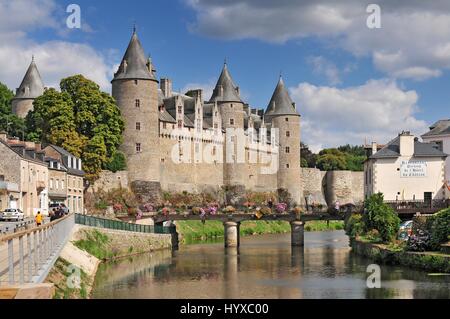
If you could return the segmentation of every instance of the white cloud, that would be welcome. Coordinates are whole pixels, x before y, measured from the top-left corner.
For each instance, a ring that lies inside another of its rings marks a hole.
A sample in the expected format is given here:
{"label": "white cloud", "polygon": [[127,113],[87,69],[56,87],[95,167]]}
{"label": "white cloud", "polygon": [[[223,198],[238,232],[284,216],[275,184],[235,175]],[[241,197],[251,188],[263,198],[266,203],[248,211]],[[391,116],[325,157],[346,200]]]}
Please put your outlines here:
{"label": "white cloud", "polygon": [[322,56],[312,56],[307,59],[307,62],[313,66],[313,72],[318,75],[322,75],[326,77],[327,80],[330,85],[336,85],[342,83],[341,76],[354,70],[355,65],[347,65],[341,70],[331,61],[327,59]]}
{"label": "white cloud", "polygon": [[189,28],[193,31],[209,36],[230,39],[254,38],[269,42],[282,43],[289,40],[313,36],[328,40],[330,44],[339,46],[358,56],[370,56],[378,69],[393,77],[421,80],[439,76],[443,69],[450,69],[450,1],[443,0],[429,1],[412,0],[406,1],[380,0],[376,2],[381,8],[382,29],[369,29],[366,25],[368,14],[366,10],[367,3],[356,0],[339,1],[335,0],[313,0],[297,1],[281,0],[277,1],[261,0],[231,0],[227,1],[211,0],[185,0],[196,12],[196,19]]}
{"label": "white cloud", "polygon": [[0,81],[6,84],[12,89],[18,87],[31,60],[33,54],[45,85],[49,87],[59,87],[59,81],[63,78],[71,75],[82,74],[100,85],[103,90],[110,91],[111,66],[103,55],[87,44],[76,43],[65,41],[54,41],[36,42],[30,38],[29,32],[42,28],[58,32],[66,26],[57,18],[61,12],[65,13],[64,8],[59,7],[54,0],[20,0],[14,1],[0,0]]}
{"label": "white cloud", "polygon": [[321,148],[346,144],[363,144],[366,139],[368,143],[374,141],[385,143],[394,137],[402,130],[409,130],[417,135],[427,132],[427,124],[423,121],[416,119],[415,115],[419,110],[417,105],[418,97],[416,91],[405,91],[400,88],[395,81],[384,79],[382,80],[371,80],[360,86],[341,89],[325,86],[317,86],[307,83],[302,83],[291,89],[292,98],[297,104],[299,112],[303,116],[302,127],[302,140],[317,150]]}

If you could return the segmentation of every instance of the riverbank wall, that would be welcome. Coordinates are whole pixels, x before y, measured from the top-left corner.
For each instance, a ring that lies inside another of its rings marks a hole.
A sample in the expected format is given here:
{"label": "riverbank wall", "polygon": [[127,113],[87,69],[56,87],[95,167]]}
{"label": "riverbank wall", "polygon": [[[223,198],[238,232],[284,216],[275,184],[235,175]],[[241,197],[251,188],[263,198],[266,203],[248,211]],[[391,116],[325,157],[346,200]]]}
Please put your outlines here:
{"label": "riverbank wall", "polygon": [[394,251],[382,244],[366,243],[352,238],[350,245],[356,254],[369,258],[377,262],[394,265],[399,265],[414,268],[421,269],[426,271],[444,273],[450,273],[450,255],[438,252],[416,252]]}
{"label": "riverbank wall", "polygon": [[50,272],[45,282],[53,284],[55,288],[54,298],[59,299],[80,299],[89,298],[94,282],[98,267],[102,261],[106,261],[154,251],[172,248],[172,236],[168,234],[141,233],[107,229],[77,225],[70,240],[66,245],[52,270]]}

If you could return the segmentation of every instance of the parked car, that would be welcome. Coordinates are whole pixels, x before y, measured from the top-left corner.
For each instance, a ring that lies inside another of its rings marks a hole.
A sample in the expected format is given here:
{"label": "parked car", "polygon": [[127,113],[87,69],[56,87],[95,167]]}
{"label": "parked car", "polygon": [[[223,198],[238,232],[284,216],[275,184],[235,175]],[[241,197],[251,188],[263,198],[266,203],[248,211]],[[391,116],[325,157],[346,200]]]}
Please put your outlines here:
{"label": "parked car", "polygon": [[408,240],[408,239],[412,234],[412,230],[413,222],[412,220],[408,220],[408,221],[403,222],[400,226],[398,234],[398,239],[401,240]]}
{"label": "parked car", "polygon": [[0,220],[9,221],[23,221],[24,219],[24,213],[19,209],[13,208],[9,208],[4,211],[5,212],[0,213]]}

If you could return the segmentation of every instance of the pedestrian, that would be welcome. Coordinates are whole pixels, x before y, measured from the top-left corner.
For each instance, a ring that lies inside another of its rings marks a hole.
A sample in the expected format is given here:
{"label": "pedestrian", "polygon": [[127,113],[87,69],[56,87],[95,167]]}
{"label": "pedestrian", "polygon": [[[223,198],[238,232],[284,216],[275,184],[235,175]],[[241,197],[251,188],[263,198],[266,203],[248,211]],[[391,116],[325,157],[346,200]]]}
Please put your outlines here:
{"label": "pedestrian", "polygon": [[38,211],[36,216],[35,219],[36,223],[38,227],[42,225],[42,223],[43,219],[41,214],[40,211]]}

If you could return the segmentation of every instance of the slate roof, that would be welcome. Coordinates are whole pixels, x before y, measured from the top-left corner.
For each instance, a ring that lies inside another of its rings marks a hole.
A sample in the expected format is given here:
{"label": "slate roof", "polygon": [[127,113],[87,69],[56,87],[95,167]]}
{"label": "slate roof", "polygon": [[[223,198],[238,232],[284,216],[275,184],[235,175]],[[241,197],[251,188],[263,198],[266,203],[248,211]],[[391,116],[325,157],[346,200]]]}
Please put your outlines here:
{"label": "slate roof", "polygon": [[265,115],[268,121],[273,116],[285,115],[289,115],[300,116],[295,108],[287,90],[285,87],[284,82],[281,76],[280,76],[279,80],[266,110]]}
{"label": "slate roof", "polygon": [[176,123],[176,120],[168,113],[166,109],[162,110],[164,111],[159,112],[159,120],[165,122]]}
{"label": "slate roof", "polygon": [[69,168],[68,162],[68,158],[69,156],[72,157],[77,158],[77,157],[65,150],[65,149],[55,145],[52,144],[48,145],[55,149],[58,153],[62,155],[62,163],[66,168],[68,173],[74,175],[82,176],[86,174],[85,173],[83,170],[73,169],[75,168]]}
{"label": "slate roof", "polygon": [[431,126],[430,127],[430,131],[422,135],[422,137],[425,137],[439,135],[443,135],[450,134],[450,119],[445,119],[447,120],[440,120],[435,123]]}
{"label": "slate roof", "polygon": [[152,65],[149,59],[146,58],[143,48],[139,39],[137,35],[136,31],[134,31],[130,41],[119,68],[117,72],[115,73],[113,81],[116,80],[127,79],[131,79],[156,80],[154,73],[149,71],[149,68],[153,69]]}
{"label": "slate roof", "polygon": [[[220,102],[242,102],[240,97],[236,86],[234,83],[230,74],[226,63],[225,62],[221,73],[212,94],[211,98],[209,102],[219,101]],[[221,89],[223,90],[223,94],[221,94]]]}
{"label": "slate roof", "polygon": [[15,99],[32,99],[36,98],[40,96],[44,93],[44,85],[41,78],[40,74],[35,63],[34,58],[33,59],[27,70],[25,75],[19,87],[16,91]]}
{"label": "slate roof", "polygon": [[[445,157],[448,156],[437,148],[436,144],[432,143],[425,143],[415,140],[414,143],[414,152],[413,157]],[[400,137],[398,136],[391,141],[384,147],[375,154],[370,156],[369,159],[392,158],[396,158],[400,156]]]}

